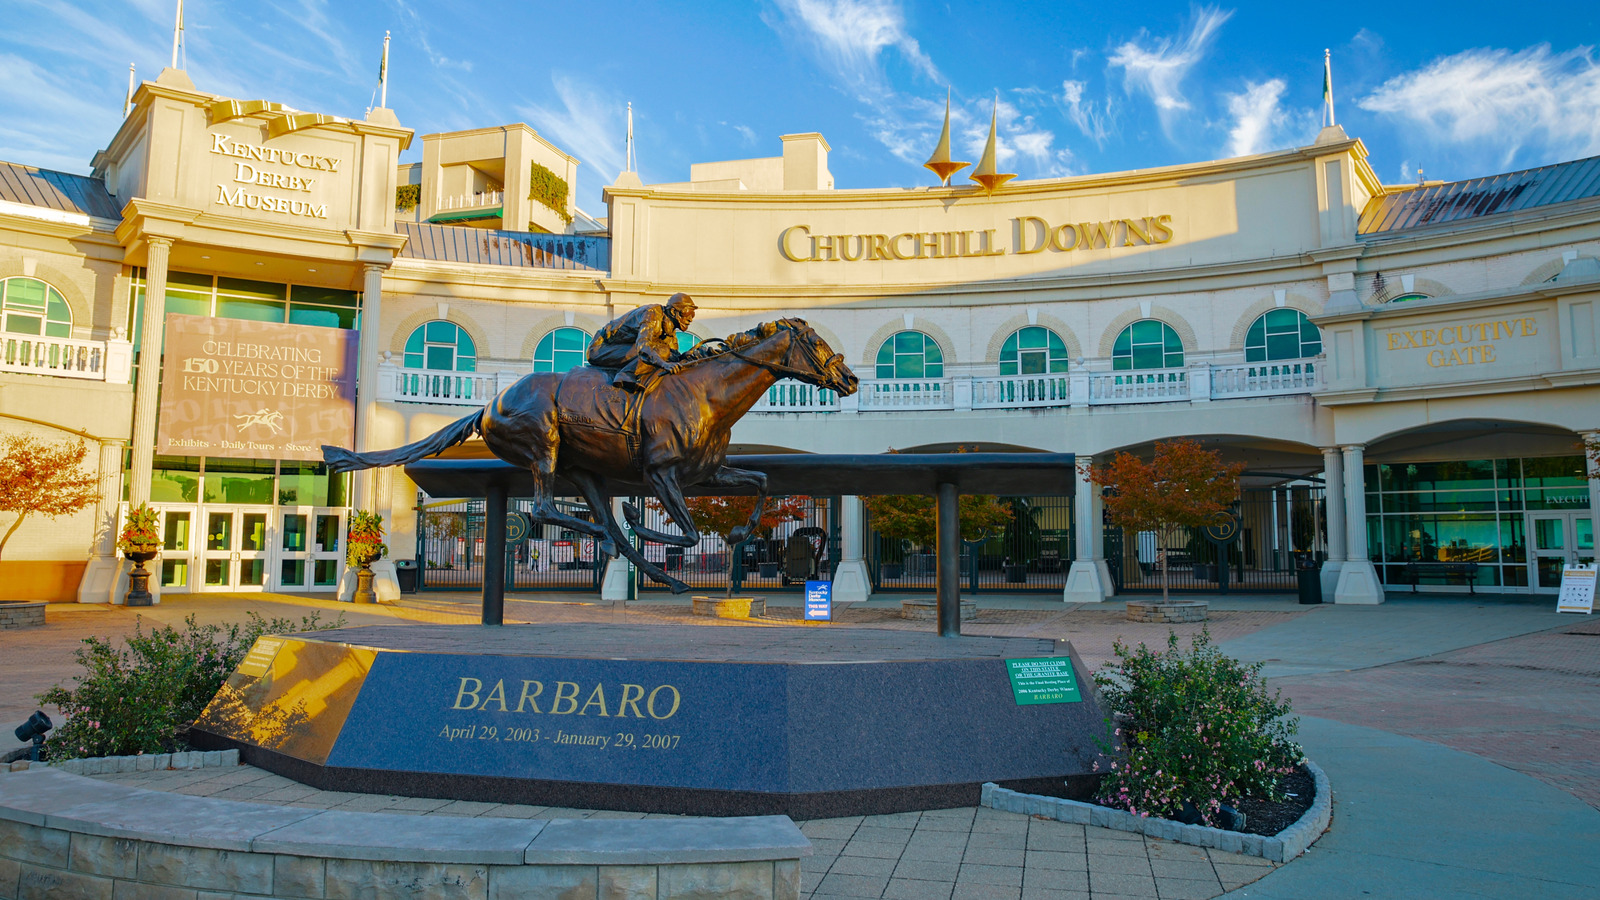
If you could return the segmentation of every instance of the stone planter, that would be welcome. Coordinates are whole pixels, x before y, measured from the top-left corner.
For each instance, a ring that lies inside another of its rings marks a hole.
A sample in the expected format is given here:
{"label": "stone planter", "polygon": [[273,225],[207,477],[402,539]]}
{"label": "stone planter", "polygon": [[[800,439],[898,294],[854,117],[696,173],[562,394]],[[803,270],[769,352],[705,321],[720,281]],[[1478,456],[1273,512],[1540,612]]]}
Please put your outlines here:
{"label": "stone planter", "polygon": [[370,562],[363,562],[357,572],[356,587],[352,596],[352,602],[359,604],[371,604],[377,602],[377,595],[373,588],[374,574],[370,567]]}
{"label": "stone planter", "polygon": [[731,598],[703,596],[693,596],[692,601],[692,612],[696,615],[724,618],[743,619],[764,616],[764,597],[737,597]]}
{"label": "stone planter", "polygon": [[1174,600],[1163,603],[1157,600],[1129,600],[1126,605],[1126,617],[1128,621],[1137,622],[1173,624],[1207,621],[1208,616],[1208,602],[1198,600]]}
{"label": "stone planter", "polygon": [[[902,619],[914,621],[937,621],[937,601],[929,599],[902,600],[900,615]],[[977,609],[975,601],[969,601],[963,598],[960,602],[960,614],[963,621],[968,621],[975,616]]]}
{"label": "stone planter", "polygon": [[39,626],[45,625],[45,610],[46,604],[42,601],[0,600],[0,630]]}

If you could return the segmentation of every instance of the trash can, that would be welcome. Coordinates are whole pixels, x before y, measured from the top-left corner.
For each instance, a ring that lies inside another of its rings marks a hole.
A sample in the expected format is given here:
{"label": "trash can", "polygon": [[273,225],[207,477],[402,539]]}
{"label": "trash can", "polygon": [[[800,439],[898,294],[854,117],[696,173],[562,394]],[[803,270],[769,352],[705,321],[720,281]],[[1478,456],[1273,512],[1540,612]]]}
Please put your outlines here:
{"label": "trash can", "polygon": [[1298,590],[1298,599],[1300,604],[1318,604],[1322,603],[1320,572],[1314,563],[1308,564],[1302,562],[1297,570]]}
{"label": "trash can", "polygon": [[394,562],[399,590],[403,593],[417,593],[419,589],[418,580],[419,571],[415,560],[398,560]]}

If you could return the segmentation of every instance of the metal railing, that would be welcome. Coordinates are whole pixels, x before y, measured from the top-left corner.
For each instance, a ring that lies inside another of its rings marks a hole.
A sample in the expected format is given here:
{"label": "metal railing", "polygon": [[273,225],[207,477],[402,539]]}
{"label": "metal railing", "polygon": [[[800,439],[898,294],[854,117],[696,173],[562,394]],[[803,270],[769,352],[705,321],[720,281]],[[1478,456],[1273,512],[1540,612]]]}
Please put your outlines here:
{"label": "metal railing", "polygon": [[122,340],[99,341],[26,335],[0,334],[0,372],[24,373],[100,381],[116,384],[126,384],[130,381],[132,358],[132,344]]}

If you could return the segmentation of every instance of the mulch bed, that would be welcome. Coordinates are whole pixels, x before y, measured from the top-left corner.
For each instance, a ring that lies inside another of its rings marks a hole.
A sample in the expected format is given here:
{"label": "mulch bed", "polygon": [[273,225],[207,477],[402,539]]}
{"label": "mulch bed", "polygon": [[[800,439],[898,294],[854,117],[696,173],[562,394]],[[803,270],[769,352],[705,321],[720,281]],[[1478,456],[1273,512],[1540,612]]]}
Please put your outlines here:
{"label": "mulch bed", "polygon": [[1315,781],[1303,765],[1296,767],[1292,773],[1280,777],[1279,786],[1286,795],[1284,801],[1274,802],[1262,800],[1243,800],[1230,804],[1246,815],[1246,825],[1243,832],[1266,836],[1272,836],[1291,826],[1310,809],[1315,798]]}

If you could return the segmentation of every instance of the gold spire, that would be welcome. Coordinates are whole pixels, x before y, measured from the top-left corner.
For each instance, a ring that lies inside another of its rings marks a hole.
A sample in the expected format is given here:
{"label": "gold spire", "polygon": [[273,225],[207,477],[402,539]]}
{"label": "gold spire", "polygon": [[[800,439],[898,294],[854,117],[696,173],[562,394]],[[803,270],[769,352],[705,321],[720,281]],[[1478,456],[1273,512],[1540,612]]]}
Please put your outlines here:
{"label": "gold spire", "polygon": [[947,105],[943,128],[940,137],[931,157],[924,165],[940,177],[944,185],[948,185],[951,176],[963,168],[967,167],[970,163],[952,160],[950,145],[950,95],[947,87]]}
{"label": "gold spire", "polygon": [[991,126],[987,144],[981,159],[969,178],[983,187],[988,194],[992,194],[994,190],[1016,176],[1015,174],[1006,174],[997,172],[997,119],[998,97],[997,94],[991,120]]}

